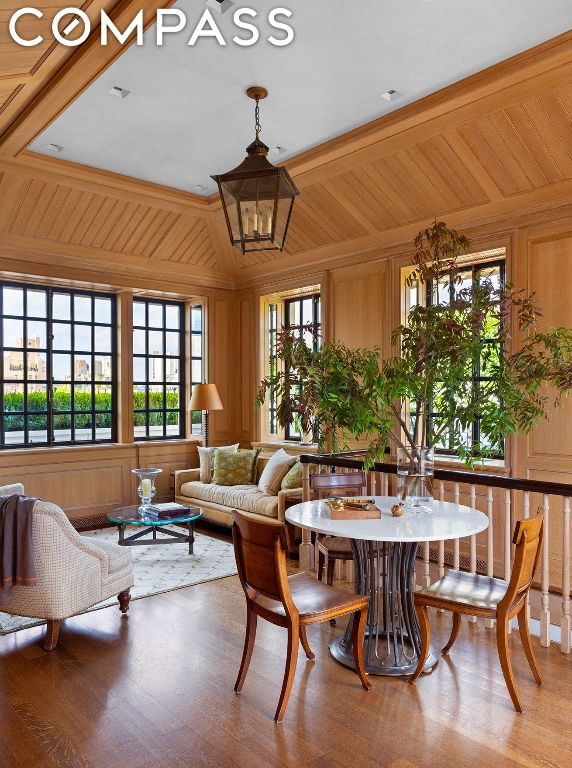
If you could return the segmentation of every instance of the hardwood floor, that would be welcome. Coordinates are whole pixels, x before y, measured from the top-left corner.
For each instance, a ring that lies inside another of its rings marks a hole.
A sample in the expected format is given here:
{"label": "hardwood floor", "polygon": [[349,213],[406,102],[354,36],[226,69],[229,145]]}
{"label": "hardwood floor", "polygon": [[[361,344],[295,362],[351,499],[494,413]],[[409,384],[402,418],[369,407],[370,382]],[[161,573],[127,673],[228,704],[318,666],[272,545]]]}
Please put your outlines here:
{"label": "hardwood floor", "polygon": [[[403,680],[372,678],[373,690],[364,693],[355,674],[338,665],[328,654],[328,641],[343,629],[322,625],[308,628],[308,637],[317,661],[309,662],[300,654],[292,695],[283,724],[274,725],[273,718],[282,678],[286,644],[285,631],[259,621],[257,643],[243,693],[237,697],[232,690],[241,659],[245,617],[244,599],[237,578],[232,577],[132,602],[128,618],[113,607],[65,621],[57,650],[49,654],[40,649],[43,627],[0,637],[0,767],[7,768],[262,768],[280,766],[391,768],[475,768],[495,766],[558,767],[572,766],[570,733],[572,660],[554,649],[535,648],[545,684],[540,690],[532,680],[516,633],[510,638],[516,675],[525,710],[523,715],[515,714],[497,661],[493,631],[464,622],[450,660],[442,660],[434,673],[411,686]],[[430,612],[435,642],[447,640],[450,618]]]}

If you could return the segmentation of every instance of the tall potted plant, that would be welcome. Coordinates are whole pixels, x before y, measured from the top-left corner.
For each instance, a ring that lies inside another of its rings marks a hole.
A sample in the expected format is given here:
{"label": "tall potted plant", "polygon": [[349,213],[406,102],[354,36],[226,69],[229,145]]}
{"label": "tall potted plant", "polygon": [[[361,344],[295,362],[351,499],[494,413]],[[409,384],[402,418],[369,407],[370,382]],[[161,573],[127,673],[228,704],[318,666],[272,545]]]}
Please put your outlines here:
{"label": "tall potted plant", "polygon": [[[509,434],[530,432],[540,419],[546,418],[552,405],[558,407],[572,386],[572,330],[563,327],[540,330],[536,324],[543,313],[532,296],[491,279],[485,270],[476,272],[469,285],[460,280],[459,256],[471,246],[466,238],[439,221],[416,236],[412,270],[407,280],[424,288],[437,282],[447,291],[447,298],[411,308],[405,323],[394,329],[393,340],[398,353],[384,361],[378,349],[352,349],[339,340],[328,340],[314,350],[286,329],[279,333],[277,354],[284,361],[284,368],[261,382],[257,403],[261,406],[271,387],[277,394],[277,422],[285,427],[295,416],[305,429],[317,421],[320,427],[319,448],[338,451],[352,439],[368,440],[365,467],[381,460],[388,445],[397,448],[402,497],[418,501],[431,496],[431,452],[447,437],[448,448],[469,466],[500,452]],[[480,425],[479,440],[468,439],[468,431],[477,418]],[[512,349],[511,329],[518,329],[518,349]],[[289,371],[294,371],[304,386],[296,387]]]}

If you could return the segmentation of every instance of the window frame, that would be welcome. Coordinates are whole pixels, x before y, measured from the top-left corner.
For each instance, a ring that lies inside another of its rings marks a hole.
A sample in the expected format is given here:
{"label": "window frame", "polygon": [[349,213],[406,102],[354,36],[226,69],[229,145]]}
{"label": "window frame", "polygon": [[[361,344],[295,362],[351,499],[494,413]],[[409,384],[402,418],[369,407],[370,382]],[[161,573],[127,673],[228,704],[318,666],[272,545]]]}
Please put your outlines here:
{"label": "window frame", "polygon": [[[504,287],[506,283],[506,257],[465,263],[459,265],[459,273],[471,270],[471,281],[474,281],[476,273],[483,272],[488,269],[499,268],[500,286]],[[471,447],[480,441],[480,419],[475,419],[471,426]],[[458,455],[453,449],[435,445],[434,449],[435,455],[454,459]],[[425,295],[426,306],[432,306],[434,302],[434,280],[429,280],[426,286]],[[478,389],[480,382],[490,381],[490,377],[480,376],[480,363],[473,369],[472,382]],[[505,439],[502,452],[493,453],[488,459],[495,461],[504,461],[506,457],[506,441]],[[455,286],[449,278],[449,302],[454,296]],[[500,340],[485,338],[483,342],[488,344],[498,343],[502,347]],[[429,421],[435,413],[432,409],[427,417]]]}
{"label": "window frame", "polygon": [[[110,444],[117,442],[118,390],[117,331],[117,296],[113,293],[47,285],[42,283],[20,282],[1,279],[0,284],[0,350],[2,354],[2,367],[0,371],[0,401],[2,408],[0,423],[0,451],[40,448]],[[46,423],[47,441],[30,442],[29,418],[34,415],[44,415],[44,411],[28,411],[28,365],[27,358],[28,322],[46,322],[46,348],[39,351],[46,354]],[[7,347],[4,342],[4,323],[5,319],[23,321],[22,351],[24,371],[21,382],[24,390],[22,411],[8,412],[4,410],[5,386],[11,380],[6,380],[4,368],[4,355],[6,351],[20,351],[15,347]],[[54,401],[54,380],[53,371],[55,354],[70,354],[70,409],[56,412]],[[92,374],[90,382],[92,389],[91,408],[78,411],[75,407],[75,357],[79,354],[90,355]],[[95,357],[109,355],[111,359],[111,409],[103,411],[96,409]],[[24,417],[24,442],[16,444],[6,444],[5,418],[11,415]],[[4,314],[4,287],[23,290],[23,315]],[[28,291],[42,291],[46,298],[46,311],[45,318],[28,314]],[[70,330],[70,350],[54,351],[54,323],[68,325]],[[75,326],[79,324],[89,326],[91,335],[91,352],[78,352],[75,345]],[[91,298],[92,316],[89,322],[75,320],[74,301],[77,296]],[[70,320],[54,318],[53,300],[56,293],[70,296]],[[91,419],[92,440],[75,439],[76,427],[74,418],[78,415],[89,415]],[[109,353],[95,351],[95,332],[97,327],[109,328],[111,332],[111,349]],[[70,440],[56,440],[54,424],[56,416],[70,416]],[[110,323],[96,322],[95,317],[95,301],[98,298],[110,301],[111,314]],[[109,438],[96,438],[97,415],[108,414],[111,420],[111,433]]]}
{"label": "window frame", "polygon": [[[132,313],[131,332],[134,337],[135,330],[141,330],[145,332],[145,353],[136,353],[133,348],[131,364],[133,370],[132,391],[133,432],[132,438],[135,443],[186,439],[186,378],[185,371],[187,364],[187,356],[185,347],[186,331],[186,303],[181,301],[142,296],[138,296],[133,298],[133,306],[137,303],[145,305],[145,326],[135,324],[133,311]],[[168,383],[175,384],[166,380],[166,361],[176,357],[166,353],[165,334],[170,331],[179,333],[179,378],[176,384],[179,388],[179,406],[178,410],[167,408],[167,389]],[[149,333],[153,330],[163,333],[163,354],[149,355]],[[164,390],[163,404],[162,408],[149,408],[149,390],[150,386],[162,386]],[[149,304],[162,306],[163,322],[162,328],[156,328],[149,325]],[[161,359],[162,363],[163,377],[161,381],[151,382],[149,374],[149,359]],[[150,435],[150,413],[163,413],[163,435]],[[166,306],[176,306],[179,312],[179,329],[169,329],[166,324]],[[168,413],[179,412],[179,430],[177,434],[167,434],[167,423]],[[146,381],[142,382],[136,381],[134,371],[134,362],[136,358],[145,360]],[[145,409],[139,409],[135,408],[135,386],[145,386]],[[135,418],[137,414],[145,414],[145,435],[136,435]]]}
{"label": "window frame", "polygon": [[[191,397],[195,385],[203,383],[207,381],[206,372],[206,358],[205,351],[206,345],[205,322],[206,313],[204,304],[195,302],[191,302],[189,309],[190,321],[189,326],[190,338],[189,361],[189,378],[191,393]],[[189,433],[189,437],[199,437],[203,435],[204,423],[202,411],[190,411]],[[195,331],[193,327],[193,312],[198,309],[201,313],[201,331]],[[193,363],[200,359],[201,366],[201,381],[193,380]],[[198,336],[201,340],[201,353],[200,358],[193,354],[193,339]],[[197,413],[201,416],[197,423],[198,431],[195,431],[195,424],[193,418]]]}
{"label": "window frame", "polygon": [[[303,294],[293,297],[289,297],[284,300],[284,330],[294,330],[302,337],[305,325],[302,321],[302,303],[308,299],[312,299],[312,323],[316,329],[317,333],[314,339],[314,349],[318,349],[320,345],[320,340],[319,335],[321,328],[321,292],[315,292],[308,294]],[[300,325],[290,325],[290,307],[299,303],[299,309]],[[285,428],[285,440],[289,442],[301,442],[303,435],[298,435],[292,434],[292,425],[288,424]],[[296,385],[303,387],[303,381],[299,380]]]}

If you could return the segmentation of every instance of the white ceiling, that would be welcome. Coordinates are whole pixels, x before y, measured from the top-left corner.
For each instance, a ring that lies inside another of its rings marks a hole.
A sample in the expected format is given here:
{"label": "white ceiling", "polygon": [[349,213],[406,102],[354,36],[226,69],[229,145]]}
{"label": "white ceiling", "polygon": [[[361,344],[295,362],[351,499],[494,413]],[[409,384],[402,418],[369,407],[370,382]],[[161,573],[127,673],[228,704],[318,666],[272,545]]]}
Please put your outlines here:
{"label": "white ceiling", "polygon": [[[189,16],[187,31],[167,36],[164,47],[156,47],[153,28],[146,34],[144,47],[131,47],[30,146],[34,151],[54,156],[45,147],[51,143],[65,147],[56,157],[193,192],[204,184],[203,195],[215,191],[209,175],[229,171],[243,159],[245,146],[253,139],[253,104],[243,93],[247,86],[260,83],[270,90],[270,98],[262,103],[262,139],[271,147],[282,146],[287,149],[280,162],[572,28],[572,2],[566,0],[354,0],[236,0],[235,7],[251,7],[260,12],[261,40],[249,49],[233,44],[232,12],[216,17],[229,45],[221,48],[214,39],[201,39],[194,48],[186,44],[204,9],[203,0],[183,0],[176,5]],[[281,5],[292,10],[296,39],[289,47],[278,48],[266,42],[266,12]],[[132,92],[126,99],[117,99],[106,92],[115,85]],[[389,105],[380,94],[395,88],[401,96]]]}

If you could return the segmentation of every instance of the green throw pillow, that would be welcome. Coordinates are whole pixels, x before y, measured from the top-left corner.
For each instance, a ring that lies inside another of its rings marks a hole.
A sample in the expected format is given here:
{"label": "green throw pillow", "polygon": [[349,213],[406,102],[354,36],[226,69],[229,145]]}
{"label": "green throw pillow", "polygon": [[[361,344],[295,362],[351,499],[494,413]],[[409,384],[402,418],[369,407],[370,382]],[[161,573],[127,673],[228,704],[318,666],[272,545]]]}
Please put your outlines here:
{"label": "green throw pillow", "polygon": [[253,484],[256,470],[256,463],[260,450],[246,450],[237,452],[220,450],[216,450],[214,456],[214,462],[213,483],[222,486],[245,485]]}
{"label": "green throw pillow", "polygon": [[281,482],[281,490],[289,490],[301,488],[303,483],[303,466],[300,461],[297,461],[290,469]]}

